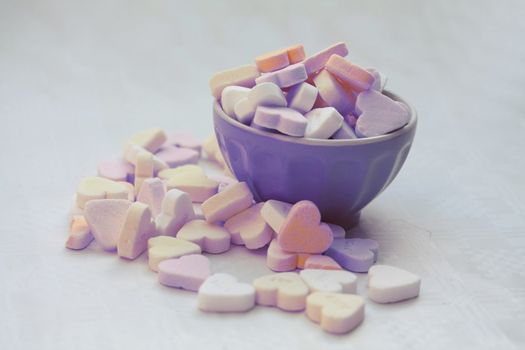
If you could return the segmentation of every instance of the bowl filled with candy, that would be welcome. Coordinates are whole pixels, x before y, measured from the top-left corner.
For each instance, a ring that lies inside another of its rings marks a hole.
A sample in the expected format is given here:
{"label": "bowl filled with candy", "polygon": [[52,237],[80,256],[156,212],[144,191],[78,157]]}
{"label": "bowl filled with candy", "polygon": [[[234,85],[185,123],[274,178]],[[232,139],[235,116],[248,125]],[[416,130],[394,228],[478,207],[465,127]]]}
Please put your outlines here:
{"label": "bowl filled with candy", "polygon": [[415,135],[417,120],[416,112],[404,99],[384,89],[386,77],[374,69],[364,69],[347,59],[348,51],[346,44],[338,43],[307,57],[302,45],[296,45],[256,57],[255,64],[245,65],[220,72],[211,77],[210,86],[214,99],[213,112],[215,133],[226,163],[238,179],[247,183],[257,201],[272,199],[293,203],[303,200],[310,200],[318,206],[324,220],[349,227],[357,223],[360,211],[392,182],[406,160]]}

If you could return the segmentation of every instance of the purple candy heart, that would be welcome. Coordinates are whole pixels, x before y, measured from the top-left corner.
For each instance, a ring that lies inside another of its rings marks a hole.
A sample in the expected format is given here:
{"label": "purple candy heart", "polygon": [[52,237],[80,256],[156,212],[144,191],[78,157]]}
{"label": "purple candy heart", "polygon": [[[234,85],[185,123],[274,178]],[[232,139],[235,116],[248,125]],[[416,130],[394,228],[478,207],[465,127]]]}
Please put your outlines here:
{"label": "purple candy heart", "polygon": [[307,75],[305,67],[303,63],[298,63],[296,64],[290,65],[280,70],[268,73],[262,75],[256,79],[256,84],[260,84],[265,82],[269,82],[273,83],[277,85],[281,88],[289,87],[303,82],[307,79]]}
{"label": "purple candy heart", "polygon": [[359,117],[356,124],[356,134],[360,137],[371,137],[386,134],[402,127],[408,123],[410,116],[409,111],[397,102],[377,91],[370,90],[362,92],[358,95],[355,109]]}
{"label": "purple candy heart", "polygon": [[335,239],[330,247],[324,254],[331,257],[343,267],[348,270],[355,272],[367,272],[370,267],[375,263],[377,259],[378,249],[379,245],[375,240],[369,239],[351,238],[353,239]]}
{"label": "purple candy heart", "polygon": [[305,133],[307,125],[307,120],[302,114],[290,108],[274,107],[270,107],[258,106],[253,120],[253,124],[263,127],[276,130],[286,135],[298,137],[303,137]]}

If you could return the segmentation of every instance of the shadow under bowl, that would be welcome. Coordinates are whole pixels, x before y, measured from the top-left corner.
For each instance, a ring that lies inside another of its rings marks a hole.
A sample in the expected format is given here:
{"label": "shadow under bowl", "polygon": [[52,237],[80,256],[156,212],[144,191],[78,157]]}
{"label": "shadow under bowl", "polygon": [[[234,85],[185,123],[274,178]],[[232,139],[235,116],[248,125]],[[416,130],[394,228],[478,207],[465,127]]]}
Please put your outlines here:
{"label": "shadow under bowl", "polygon": [[395,178],[408,156],[415,134],[417,122],[417,114],[410,104],[391,92],[384,91],[385,95],[408,106],[410,111],[410,118],[407,125],[389,134],[368,138],[345,140],[331,140],[289,137],[285,135],[259,130],[243,124],[228,116],[216,100],[213,106],[214,128],[220,148],[228,165],[239,181],[244,181],[249,185],[257,202],[274,199],[292,203],[302,200],[309,200],[315,203],[321,212],[323,221],[340,225],[348,229],[358,223],[360,211],[388,186]]}

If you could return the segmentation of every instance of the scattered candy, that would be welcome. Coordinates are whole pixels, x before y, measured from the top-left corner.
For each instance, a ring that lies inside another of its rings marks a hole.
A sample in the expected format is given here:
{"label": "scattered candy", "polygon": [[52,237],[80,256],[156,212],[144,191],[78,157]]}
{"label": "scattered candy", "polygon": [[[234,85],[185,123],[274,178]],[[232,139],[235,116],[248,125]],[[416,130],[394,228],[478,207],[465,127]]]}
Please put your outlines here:
{"label": "scattered candy", "polygon": [[136,196],[139,192],[143,182],[147,179],[153,177],[154,173],[154,168],[153,155],[148,152],[139,152],[137,155],[137,159],[135,167],[135,173],[134,184],[135,194]]}
{"label": "scattered candy", "polygon": [[87,203],[92,200],[101,199],[128,199],[128,188],[119,183],[102,177],[87,177],[87,178],[82,179],[77,189],[76,196],[76,203],[79,208],[84,209]]}
{"label": "scattered candy", "polygon": [[186,255],[195,254],[201,254],[201,248],[196,244],[179,238],[171,237],[167,237],[164,239],[157,239],[160,237],[153,237],[148,242],[148,265],[151,270],[157,272],[160,262],[169,259],[178,258]]}
{"label": "scattered candy", "polygon": [[98,164],[97,169],[98,176],[106,178],[115,181],[129,181],[128,174],[134,173],[134,167],[129,163],[125,161],[121,160],[112,160],[108,161],[103,161]]}
{"label": "scattered candy", "polygon": [[195,219],[195,216],[191,200],[188,194],[182,191],[176,189],[172,189],[166,193],[161,205],[161,213],[156,218],[156,227],[160,235],[171,236],[176,236],[181,227],[189,221]]}
{"label": "scattered candy", "polygon": [[374,265],[368,272],[368,297],[372,300],[378,303],[392,303],[413,298],[418,296],[420,291],[421,279],[419,276],[405,270],[396,267],[385,265]]}
{"label": "scattered candy", "polygon": [[331,230],[328,225],[320,222],[321,216],[320,212],[312,201],[302,200],[293,205],[284,222],[277,233],[279,245],[285,250],[290,252],[319,254],[327,250],[332,243],[333,239]]}
{"label": "scattered candy", "polygon": [[126,218],[119,236],[117,248],[118,248],[118,255],[123,258],[134,260],[144,252],[147,248],[148,239],[155,235],[155,224],[152,219],[151,212],[147,204],[136,202],[130,205],[126,214]]}
{"label": "scattered candy", "polygon": [[191,170],[193,171],[186,171],[171,175],[171,176],[167,181],[167,188],[170,190],[175,188],[188,193],[193,202],[203,202],[216,194],[219,183],[207,177],[204,172],[200,172]]}
{"label": "scattered candy", "polygon": [[309,289],[299,274],[292,272],[285,272],[259,277],[253,281],[253,285],[256,291],[256,302],[258,305],[275,306],[283,310],[290,311],[299,311],[305,309],[306,305],[306,298],[309,293]]}
{"label": "scattered candy", "polygon": [[267,200],[261,209],[261,215],[268,224],[275,232],[279,232],[286,219],[286,218],[292,207],[292,204],[276,200]]}
{"label": "scattered candy", "polygon": [[211,79],[209,84],[213,96],[217,99],[221,96],[222,91],[225,87],[234,85],[237,86],[247,87],[249,88],[255,86],[255,81],[260,75],[260,74],[255,65],[245,65],[242,66],[226,70],[216,73]]}
{"label": "scattered candy", "polygon": [[273,239],[270,243],[267,252],[267,259],[266,261],[268,268],[276,272],[281,272],[292,271],[297,268],[297,254],[287,252],[282,249],[278,243],[277,239]]}
{"label": "scattered candy", "polygon": [[306,260],[304,264],[304,269],[313,269],[334,270],[342,270],[341,266],[334,260],[331,257],[323,255],[310,255]]}
{"label": "scattered candy", "polygon": [[179,231],[176,237],[187,241],[192,242],[200,246],[203,251],[209,253],[222,253],[230,249],[230,245],[231,237],[228,231],[221,226],[207,222],[203,220],[193,220],[186,223]]}
{"label": "scattered candy", "polygon": [[173,146],[163,146],[155,155],[160,159],[164,161],[169,167],[173,168],[188,164],[196,164],[198,161],[200,156],[199,152],[193,149],[188,148],[184,148]]}
{"label": "scattered candy", "polygon": [[85,213],[85,218],[96,241],[104,250],[109,251],[115,250],[119,239],[119,235],[126,219],[126,215],[131,203],[130,201],[123,199],[101,199],[97,200],[91,200],[86,204]]}
{"label": "scattered candy", "polygon": [[357,277],[352,273],[348,271],[340,270],[305,269],[300,272],[300,276],[312,292],[321,292],[344,293],[356,293],[357,287]]}
{"label": "scattered candy", "polygon": [[154,218],[161,213],[162,202],[166,194],[166,185],[158,178],[149,178],[144,181],[137,196],[136,200],[149,206],[151,213]]}
{"label": "scattered candy", "polygon": [[226,221],[224,225],[231,235],[232,239],[232,243],[239,245],[244,245],[249,249],[257,249],[262,247],[269,243],[273,239],[274,232],[270,226],[265,222],[260,213],[264,203],[259,203],[233,216]]}
{"label": "scattered candy", "polygon": [[[136,167],[138,155],[140,153],[148,152],[151,153],[144,148],[138,145],[132,143],[128,143],[124,149],[124,159]],[[168,165],[162,160],[152,154],[152,158],[154,166],[154,172],[156,173],[164,169],[168,169]]]}
{"label": "scattered candy", "polygon": [[307,297],[306,315],[313,321],[320,324],[322,329],[331,333],[345,333],[350,331],[359,325],[364,320],[364,299],[357,295],[335,293],[319,292],[314,292]]}
{"label": "scattered candy", "polygon": [[68,248],[74,250],[80,250],[85,248],[94,240],[93,236],[85,219],[84,215],[73,215],[70,226],[69,235],[65,245]]}
{"label": "scattered candy", "polygon": [[247,184],[243,182],[239,182],[230,186],[229,188],[211,197],[202,203],[202,210],[205,217],[208,222],[226,221],[233,216],[250,207],[253,203],[253,196]]}
{"label": "scattered candy", "polygon": [[166,136],[165,132],[161,129],[157,128],[150,128],[152,129],[147,129],[137,133],[130,138],[130,143],[137,145],[145,149],[150,152],[154,153],[164,144],[166,140]]}
{"label": "scattered candy", "polygon": [[171,287],[180,288],[192,291],[198,291],[200,287],[209,276],[211,275],[210,262],[208,258],[199,254],[191,254],[175,259],[170,259],[160,262],[158,266],[158,279],[161,284]]}
{"label": "scattered candy", "polygon": [[247,311],[253,308],[255,304],[255,290],[252,285],[245,283],[238,282],[235,277],[225,273],[217,273],[208,277],[198,290],[198,307],[201,311],[212,312],[242,312]]}
{"label": "scattered candy", "polygon": [[179,147],[192,149],[196,151],[200,154],[202,143],[202,141],[197,138],[190,133],[184,132],[176,132],[168,134],[167,138],[163,146],[170,146],[168,145]]}
{"label": "scattered candy", "polygon": [[325,254],[331,257],[346,269],[355,272],[367,272],[372,265],[377,261],[377,255],[379,246],[377,242],[371,239],[351,238],[353,239],[340,239],[334,240],[332,244],[328,249]]}

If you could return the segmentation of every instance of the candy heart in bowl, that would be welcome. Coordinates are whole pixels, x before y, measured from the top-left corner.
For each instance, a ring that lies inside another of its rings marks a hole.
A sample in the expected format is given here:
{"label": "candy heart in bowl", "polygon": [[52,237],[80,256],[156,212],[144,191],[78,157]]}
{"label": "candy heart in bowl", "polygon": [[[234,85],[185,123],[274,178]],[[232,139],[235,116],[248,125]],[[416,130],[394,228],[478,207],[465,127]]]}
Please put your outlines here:
{"label": "candy heart in bowl", "polygon": [[239,181],[243,181],[248,184],[257,202],[272,199],[293,203],[303,200],[309,200],[315,203],[321,211],[323,221],[334,223],[349,228],[356,224],[361,210],[389,185],[398,173],[407,158],[416,130],[417,116],[415,111],[403,98],[384,90],[385,95],[408,106],[410,117],[408,123],[401,128],[388,134],[358,139],[323,139],[295,138],[250,127],[228,116],[222,109],[218,101],[214,102],[213,111],[215,131],[220,148],[228,165]]}

